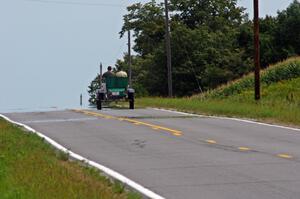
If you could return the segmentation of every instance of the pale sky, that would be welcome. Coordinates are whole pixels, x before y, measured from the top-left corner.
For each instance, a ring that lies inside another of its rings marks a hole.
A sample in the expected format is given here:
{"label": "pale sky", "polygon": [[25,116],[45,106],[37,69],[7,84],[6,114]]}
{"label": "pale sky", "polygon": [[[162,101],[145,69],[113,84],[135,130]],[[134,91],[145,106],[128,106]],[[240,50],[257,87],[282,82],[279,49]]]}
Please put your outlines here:
{"label": "pale sky", "polygon": [[[126,6],[136,2],[146,2],[148,1],[128,0],[51,0],[59,3],[42,3],[35,0],[0,0],[0,112],[26,111],[46,109],[50,107],[67,108],[73,108],[79,105],[79,97],[82,92],[84,99],[84,104],[87,105],[88,96],[87,87],[98,71],[100,60],[105,66],[114,64],[117,58],[121,58],[123,53],[127,50],[126,39],[119,39],[118,33],[122,26],[122,17],[126,12]],[[261,15],[274,15],[279,10],[285,9],[293,0],[260,0]],[[247,8],[247,12],[252,13],[252,0],[239,0],[239,4]],[[68,2],[79,2],[78,4],[58,4],[63,1]],[[91,5],[80,5],[80,2],[89,3]]]}

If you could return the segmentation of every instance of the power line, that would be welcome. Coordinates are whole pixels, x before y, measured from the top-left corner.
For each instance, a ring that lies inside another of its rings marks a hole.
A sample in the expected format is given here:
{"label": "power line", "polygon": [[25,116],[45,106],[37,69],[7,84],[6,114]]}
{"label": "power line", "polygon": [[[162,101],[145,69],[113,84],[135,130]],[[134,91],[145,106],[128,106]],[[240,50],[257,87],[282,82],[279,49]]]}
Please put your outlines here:
{"label": "power line", "polygon": [[71,1],[65,1],[49,0],[26,0],[24,1],[30,2],[43,3],[50,4],[54,4],[69,5],[86,6],[97,6],[114,7],[124,8],[128,5],[117,4],[101,3],[87,3]]}

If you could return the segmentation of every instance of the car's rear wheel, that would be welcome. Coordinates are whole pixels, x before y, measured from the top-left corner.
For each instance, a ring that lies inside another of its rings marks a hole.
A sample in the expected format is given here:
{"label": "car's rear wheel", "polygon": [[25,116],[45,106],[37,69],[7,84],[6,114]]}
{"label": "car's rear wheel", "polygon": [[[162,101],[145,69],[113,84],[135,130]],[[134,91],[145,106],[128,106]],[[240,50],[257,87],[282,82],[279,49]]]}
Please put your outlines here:
{"label": "car's rear wheel", "polygon": [[134,109],[134,93],[130,93],[128,94],[129,104],[129,109]]}
{"label": "car's rear wheel", "polygon": [[97,102],[97,110],[102,110],[102,103],[101,99],[98,99]]}
{"label": "car's rear wheel", "polygon": [[98,110],[101,110],[102,108],[102,102],[104,99],[104,94],[102,93],[98,93],[96,104]]}
{"label": "car's rear wheel", "polygon": [[130,109],[134,109],[134,100],[131,100],[129,103],[129,107]]}

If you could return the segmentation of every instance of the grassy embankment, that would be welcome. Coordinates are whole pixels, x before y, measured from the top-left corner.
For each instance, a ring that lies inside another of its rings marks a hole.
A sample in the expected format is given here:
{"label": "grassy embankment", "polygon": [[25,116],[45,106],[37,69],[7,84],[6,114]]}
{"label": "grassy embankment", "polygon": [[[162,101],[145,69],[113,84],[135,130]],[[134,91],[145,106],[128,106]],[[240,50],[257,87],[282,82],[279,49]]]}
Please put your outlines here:
{"label": "grassy embankment", "polygon": [[135,193],[125,191],[124,186],[119,183],[112,183],[105,177],[101,175],[97,170],[81,166],[78,162],[72,162],[68,161],[68,155],[55,150],[36,135],[24,131],[16,126],[12,125],[0,118],[0,199],[7,199],[80,199],[126,199],[124,198],[134,199],[141,198]]}
{"label": "grassy embankment", "polygon": [[272,66],[262,72],[262,98],[260,102],[256,102],[254,99],[254,90],[253,92],[254,83],[253,74],[249,74],[243,78],[222,86],[214,90],[188,98],[176,98],[172,99],[162,98],[145,98],[137,99],[137,106],[148,107],[155,107],[166,108],[195,113],[210,115],[219,115],[233,117],[251,118],[256,120],[269,122],[300,126],[300,57],[296,58],[292,58]]}

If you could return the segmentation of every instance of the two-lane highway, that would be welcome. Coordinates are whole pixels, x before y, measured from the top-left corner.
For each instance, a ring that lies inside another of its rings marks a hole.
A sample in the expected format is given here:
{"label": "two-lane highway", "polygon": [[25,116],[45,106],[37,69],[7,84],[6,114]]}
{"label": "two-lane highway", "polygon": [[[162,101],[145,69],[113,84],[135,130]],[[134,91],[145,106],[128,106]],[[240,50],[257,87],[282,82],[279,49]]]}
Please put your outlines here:
{"label": "two-lane highway", "polygon": [[174,112],[153,109],[119,110],[106,109],[102,111],[88,110],[73,110],[49,112],[21,113],[4,114],[13,120],[27,125],[46,135],[72,151],[112,169],[166,198],[175,199],[271,199],[300,199],[300,130],[279,127],[228,119],[203,117]]}

